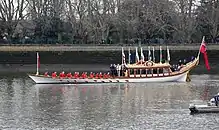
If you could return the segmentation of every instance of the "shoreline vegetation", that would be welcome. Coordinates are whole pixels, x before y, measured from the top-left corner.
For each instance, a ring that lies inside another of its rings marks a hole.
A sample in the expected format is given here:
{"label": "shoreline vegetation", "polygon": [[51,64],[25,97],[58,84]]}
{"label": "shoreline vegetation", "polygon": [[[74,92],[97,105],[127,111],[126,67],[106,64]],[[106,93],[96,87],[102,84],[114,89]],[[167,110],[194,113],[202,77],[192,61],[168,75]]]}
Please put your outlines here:
{"label": "shoreline vegetation", "polygon": [[[57,51],[96,51],[121,51],[122,46],[126,52],[127,51],[129,47],[131,50],[135,50],[135,47],[141,47],[145,50],[148,50],[148,45],[107,45],[87,45],[83,44],[71,45],[59,45],[61,44],[55,45],[41,44],[35,45],[31,44],[27,45],[20,44],[16,44],[14,45],[1,45],[0,47],[0,51],[5,52],[10,52],[23,51],[27,52],[42,51],[52,52],[52,51],[56,52]],[[198,44],[183,44],[179,45],[167,44],[161,44],[155,45],[157,44],[149,45],[150,47],[154,46],[155,48],[155,50],[159,50],[159,47],[162,46],[162,50],[166,50],[166,46],[168,46],[170,50],[199,50],[200,44],[196,43]],[[207,50],[219,50],[219,45],[215,44],[207,44]]]}

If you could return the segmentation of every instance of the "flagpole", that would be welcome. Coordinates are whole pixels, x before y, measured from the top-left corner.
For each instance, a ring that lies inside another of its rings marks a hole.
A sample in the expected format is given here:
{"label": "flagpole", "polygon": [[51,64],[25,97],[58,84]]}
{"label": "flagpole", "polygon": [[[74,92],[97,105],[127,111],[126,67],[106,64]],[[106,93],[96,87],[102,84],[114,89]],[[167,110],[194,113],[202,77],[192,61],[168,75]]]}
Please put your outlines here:
{"label": "flagpole", "polygon": [[122,48],[122,66],[123,64],[123,46]]}
{"label": "flagpole", "polygon": [[142,46],[141,48],[141,59],[142,63],[144,60],[144,56]]}
{"label": "flagpole", "polygon": [[138,48],[136,46],[136,63],[140,62],[139,61]]}
{"label": "flagpole", "polygon": [[37,51],[37,56],[36,61],[37,59],[37,65],[35,66],[37,66],[36,70],[37,68],[36,75],[39,75],[39,53]]}
{"label": "flagpole", "polygon": [[205,36],[203,36],[202,42],[200,46],[197,58],[199,59],[201,46],[205,39]]}
{"label": "flagpole", "polygon": [[130,55],[131,57],[130,49],[130,47],[128,51],[130,52],[128,52],[129,54],[128,64],[130,64],[131,59]]}
{"label": "flagpole", "polygon": [[153,62],[155,62],[155,50],[153,45]]}
{"label": "flagpole", "polygon": [[148,46],[148,61],[151,61],[151,57],[150,46]]}
{"label": "flagpole", "polygon": [[160,45],[160,63],[162,63],[162,49]]}
{"label": "flagpole", "polygon": [[167,59],[169,63],[170,61],[170,54],[168,46],[167,47]]}

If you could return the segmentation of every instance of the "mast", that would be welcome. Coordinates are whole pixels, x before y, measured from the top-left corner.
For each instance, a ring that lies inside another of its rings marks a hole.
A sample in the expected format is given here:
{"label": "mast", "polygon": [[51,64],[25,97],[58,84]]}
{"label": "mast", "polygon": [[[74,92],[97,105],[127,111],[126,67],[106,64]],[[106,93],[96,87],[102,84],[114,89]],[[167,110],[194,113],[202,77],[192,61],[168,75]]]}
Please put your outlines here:
{"label": "mast", "polygon": [[129,52],[128,64],[130,64],[131,60],[131,54],[130,49],[129,47],[128,54]]}
{"label": "mast", "polygon": [[160,63],[162,63],[162,47],[160,45]]}
{"label": "mast", "polygon": [[141,57],[142,63],[144,60],[144,56],[142,46],[141,48]]}
{"label": "mast", "polygon": [[139,61],[138,48],[136,46],[136,60],[135,58],[137,64]]}
{"label": "mast", "polygon": [[170,54],[168,46],[167,47],[167,59],[169,63],[170,61]]}
{"label": "mast", "polygon": [[39,75],[39,71],[40,63],[39,57],[39,53],[37,51],[37,60],[36,58],[37,62],[36,60],[37,64],[36,68],[37,70],[36,71],[36,75]]}
{"label": "mast", "polygon": [[125,55],[123,47],[122,48],[122,65],[125,64]]}
{"label": "mast", "polygon": [[148,48],[148,61],[151,61],[152,60],[151,56],[150,45]]}
{"label": "mast", "polygon": [[199,51],[197,57],[199,59],[201,47],[202,43],[206,42],[205,41],[205,36],[203,36],[202,42],[200,46]]}
{"label": "mast", "polygon": [[152,49],[153,53],[152,51],[153,58],[153,62],[155,62],[155,50],[153,45]]}

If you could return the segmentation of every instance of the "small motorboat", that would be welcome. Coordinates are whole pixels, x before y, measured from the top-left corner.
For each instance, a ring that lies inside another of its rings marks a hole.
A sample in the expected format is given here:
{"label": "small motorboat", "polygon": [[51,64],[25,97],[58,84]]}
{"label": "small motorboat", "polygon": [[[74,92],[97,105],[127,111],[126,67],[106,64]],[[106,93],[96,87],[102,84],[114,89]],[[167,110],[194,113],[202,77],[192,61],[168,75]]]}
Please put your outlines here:
{"label": "small motorboat", "polygon": [[218,112],[219,114],[219,108],[218,104],[217,106],[215,100],[216,99],[218,103],[218,100],[217,100],[219,96],[219,92],[218,95],[217,95],[211,99],[208,103],[203,105],[191,104],[190,103],[189,108],[192,114],[193,113],[214,113]]}

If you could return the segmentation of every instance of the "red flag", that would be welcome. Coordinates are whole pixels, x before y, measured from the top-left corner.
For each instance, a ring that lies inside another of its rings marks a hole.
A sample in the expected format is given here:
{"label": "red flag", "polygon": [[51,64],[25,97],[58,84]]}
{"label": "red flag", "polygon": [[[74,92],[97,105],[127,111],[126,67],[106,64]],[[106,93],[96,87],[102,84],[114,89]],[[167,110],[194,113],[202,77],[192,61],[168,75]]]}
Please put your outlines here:
{"label": "red flag", "polygon": [[210,66],[208,60],[207,51],[206,46],[206,42],[204,41],[204,37],[200,48],[200,52],[203,54],[205,62],[205,67],[206,65],[207,70],[210,70]]}

